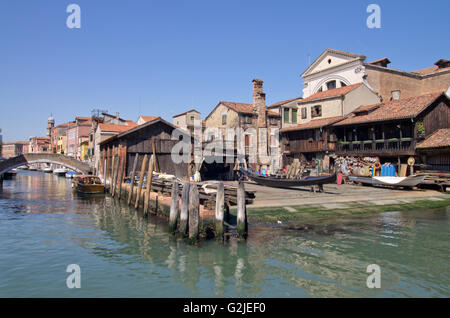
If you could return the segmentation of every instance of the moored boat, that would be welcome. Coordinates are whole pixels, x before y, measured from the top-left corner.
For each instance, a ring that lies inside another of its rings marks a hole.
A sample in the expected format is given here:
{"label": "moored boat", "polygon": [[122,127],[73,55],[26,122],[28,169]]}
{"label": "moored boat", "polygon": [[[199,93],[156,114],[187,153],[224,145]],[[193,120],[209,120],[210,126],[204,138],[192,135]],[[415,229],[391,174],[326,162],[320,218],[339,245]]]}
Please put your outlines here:
{"label": "moored boat", "polygon": [[66,178],[74,178],[76,174],[76,172],[72,171],[67,171],[65,175]]}
{"label": "moored boat", "polygon": [[105,188],[99,177],[90,175],[80,175],[82,176],[78,176],[74,177],[72,186],[77,192],[85,194],[92,194],[103,193],[105,192]]}
{"label": "moored boat", "polygon": [[65,176],[65,174],[66,174],[68,170],[64,168],[58,168],[53,170],[53,174],[60,176]]}
{"label": "moored boat", "polygon": [[290,188],[304,186],[310,186],[328,184],[332,183],[336,183],[336,173],[328,176],[310,176],[302,178],[294,179],[286,179],[275,177],[268,177],[256,174],[252,172],[245,170],[241,168],[240,171],[245,175],[252,181],[264,186],[282,188]]}
{"label": "moored boat", "polygon": [[42,171],[46,173],[52,173],[53,171],[54,170],[50,167],[45,167]]}
{"label": "moored boat", "polygon": [[412,187],[416,186],[422,182],[423,182],[426,176],[419,176],[414,175],[406,177],[365,177],[349,176],[350,180],[356,183],[375,185],[389,186],[396,187]]}

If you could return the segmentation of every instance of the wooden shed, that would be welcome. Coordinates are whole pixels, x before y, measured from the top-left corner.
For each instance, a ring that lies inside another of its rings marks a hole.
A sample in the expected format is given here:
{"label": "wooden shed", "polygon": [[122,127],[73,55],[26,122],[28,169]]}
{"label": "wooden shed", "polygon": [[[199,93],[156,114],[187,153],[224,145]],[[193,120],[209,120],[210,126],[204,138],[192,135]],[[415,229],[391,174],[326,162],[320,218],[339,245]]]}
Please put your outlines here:
{"label": "wooden shed", "polygon": [[[154,152],[156,157],[156,165],[157,171],[168,174],[172,174],[180,178],[189,178],[189,163],[174,163],[171,157],[171,153],[173,146],[180,140],[172,140],[172,133],[177,127],[159,117],[157,118],[105,140],[100,143],[101,166],[100,171],[104,171],[104,166],[106,162],[106,171],[108,171],[112,163],[113,156],[125,156],[126,176],[130,176],[132,170],[135,157],[139,154],[137,168],[139,172],[143,161],[144,155],[148,155],[149,159]],[[190,138],[187,132],[184,135]]]}

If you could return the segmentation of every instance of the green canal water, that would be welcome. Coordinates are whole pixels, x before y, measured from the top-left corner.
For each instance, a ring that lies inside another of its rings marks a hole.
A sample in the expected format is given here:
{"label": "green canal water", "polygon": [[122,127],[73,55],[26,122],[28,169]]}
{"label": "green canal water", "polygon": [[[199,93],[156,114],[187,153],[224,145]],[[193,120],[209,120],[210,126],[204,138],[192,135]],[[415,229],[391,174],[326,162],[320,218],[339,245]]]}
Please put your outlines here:
{"label": "green canal water", "polygon": [[[286,231],[278,228],[250,226],[249,241],[242,243],[232,239],[223,244],[212,241],[201,242],[200,246],[190,246],[168,235],[166,221],[153,217],[145,219],[133,210],[120,205],[107,196],[81,197],[72,192],[70,180],[37,172],[20,172],[15,180],[5,181],[0,197],[0,297],[412,297],[450,297],[450,209],[427,211],[390,212],[318,226],[306,231]],[[79,264],[81,271],[81,289],[69,289],[66,285],[68,264]],[[365,271],[370,263],[381,267],[381,289],[370,289],[365,285],[369,274]]]}

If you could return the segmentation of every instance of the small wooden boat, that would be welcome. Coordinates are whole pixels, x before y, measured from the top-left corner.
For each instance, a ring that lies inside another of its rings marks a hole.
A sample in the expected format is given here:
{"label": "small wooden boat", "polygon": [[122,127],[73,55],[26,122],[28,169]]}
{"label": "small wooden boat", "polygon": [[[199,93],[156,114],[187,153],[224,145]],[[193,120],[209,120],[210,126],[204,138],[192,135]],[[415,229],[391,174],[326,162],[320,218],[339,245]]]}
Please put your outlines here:
{"label": "small wooden boat", "polygon": [[99,177],[90,175],[84,175],[80,176],[76,176],[73,180],[72,186],[77,192],[85,194],[92,194],[103,193],[105,192],[105,188]]}
{"label": "small wooden boat", "polygon": [[413,187],[423,182],[426,176],[419,176],[414,175],[406,177],[365,177],[349,176],[350,180],[356,183],[375,185],[389,186],[396,187]]}
{"label": "small wooden boat", "polygon": [[327,184],[336,183],[336,173],[328,176],[310,176],[302,178],[294,179],[286,179],[275,177],[267,177],[250,172],[241,168],[240,171],[245,175],[252,181],[264,186],[282,188],[290,188],[304,186],[310,186]]}

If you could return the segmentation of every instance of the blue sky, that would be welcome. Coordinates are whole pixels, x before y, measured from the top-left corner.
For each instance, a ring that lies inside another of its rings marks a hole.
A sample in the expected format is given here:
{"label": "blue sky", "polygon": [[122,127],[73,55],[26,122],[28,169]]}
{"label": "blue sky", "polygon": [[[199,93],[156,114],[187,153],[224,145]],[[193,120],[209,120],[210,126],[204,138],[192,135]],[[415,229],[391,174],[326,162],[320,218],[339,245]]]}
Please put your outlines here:
{"label": "blue sky", "polygon": [[[350,0],[340,1],[263,1],[243,0],[209,1],[87,0],[35,0],[1,0],[0,5],[0,123],[4,141],[27,140],[30,136],[45,135],[46,121],[52,112],[57,124],[72,120],[76,115],[89,116],[93,108],[107,109],[111,113],[120,112],[121,117],[136,120],[139,114],[161,116],[170,121],[173,115],[192,108],[198,109],[204,118],[220,100],[243,102],[251,102],[251,80],[256,77],[263,80],[268,104],[281,100],[301,96],[303,82],[300,75],[308,66],[308,54],[312,62],[325,48],[334,48],[366,55],[368,61],[387,56],[392,62],[391,67],[410,71],[431,66],[440,58],[450,58],[449,21],[450,1],[381,1],[377,0],[365,1]],[[81,6],[81,29],[68,29],[66,8],[71,2]],[[381,29],[368,29],[366,8],[371,2],[381,6]]]}

